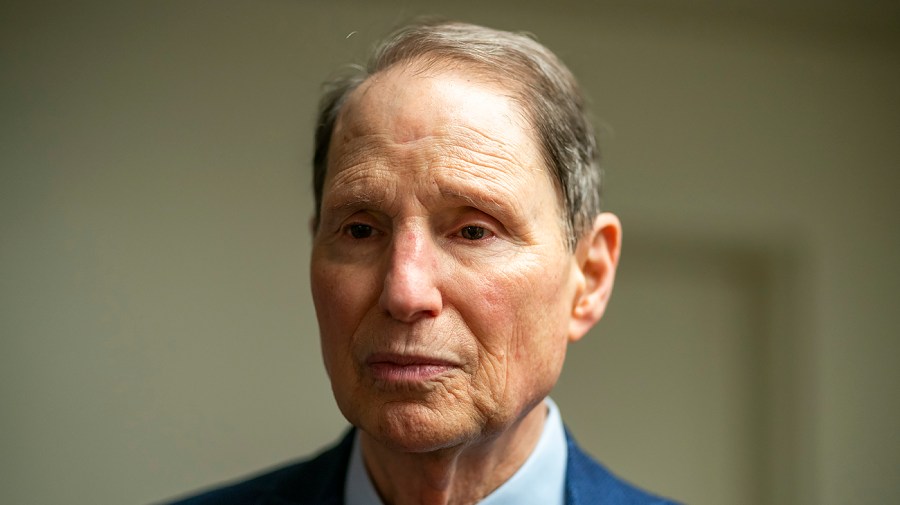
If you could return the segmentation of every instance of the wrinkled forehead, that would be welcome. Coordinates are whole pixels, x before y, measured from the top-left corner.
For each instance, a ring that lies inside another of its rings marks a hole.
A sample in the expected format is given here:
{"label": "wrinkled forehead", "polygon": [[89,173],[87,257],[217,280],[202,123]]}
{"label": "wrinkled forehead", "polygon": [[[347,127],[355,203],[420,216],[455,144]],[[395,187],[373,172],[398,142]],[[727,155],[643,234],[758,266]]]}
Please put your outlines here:
{"label": "wrinkled forehead", "polygon": [[514,144],[529,143],[533,149],[538,145],[536,132],[521,106],[514,88],[471,65],[442,62],[417,61],[395,65],[371,76],[349,95],[335,125],[333,143],[338,143],[351,137],[392,133],[396,142],[409,142],[430,136],[453,132],[489,133],[498,141],[508,141]]}

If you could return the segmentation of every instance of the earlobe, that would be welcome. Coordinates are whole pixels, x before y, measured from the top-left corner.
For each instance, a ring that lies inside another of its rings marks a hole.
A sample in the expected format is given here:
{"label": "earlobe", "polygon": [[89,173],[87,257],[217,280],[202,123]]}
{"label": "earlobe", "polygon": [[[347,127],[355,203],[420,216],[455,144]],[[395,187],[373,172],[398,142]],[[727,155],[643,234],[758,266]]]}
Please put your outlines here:
{"label": "earlobe", "polygon": [[582,338],[603,315],[612,292],[621,246],[622,229],[619,219],[612,213],[601,213],[595,219],[592,227],[578,243],[575,256],[583,281],[581,288],[574,301],[569,328],[569,341],[573,342]]}

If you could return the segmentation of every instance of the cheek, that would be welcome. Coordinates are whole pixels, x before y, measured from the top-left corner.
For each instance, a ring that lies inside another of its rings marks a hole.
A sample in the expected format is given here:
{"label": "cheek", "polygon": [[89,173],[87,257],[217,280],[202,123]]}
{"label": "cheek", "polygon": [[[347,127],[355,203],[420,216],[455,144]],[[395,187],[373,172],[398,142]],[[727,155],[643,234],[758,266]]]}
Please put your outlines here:
{"label": "cheek", "polygon": [[[482,316],[478,319],[489,322],[494,328],[520,329],[525,334],[541,334],[554,333],[565,327],[564,322],[569,312],[570,293],[567,270],[561,265],[529,258],[529,260],[515,263],[511,262],[491,270],[489,275],[480,276],[477,289],[468,291],[468,298],[480,301]],[[472,297],[474,291],[478,294]]]}
{"label": "cheek", "polygon": [[526,374],[540,375],[560,367],[565,351],[571,296],[567,268],[561,264],[539,260],[547,258],[524,258],[517,262],[508,262],[499,268],[485,269],[485,274],[468,277],[478,281],[467,283],[468,289],[460,289],[464,300],[469,300],[461,311],[466,322],[478,339],[490,367],[506,381],[520,369]]}
{"label": "cheek", "polygon": [[354,332],[367,309],[366,300],[370,298],[366,292],[366,287],[373,284],[362,279],[357,279],[343,269],[330,267],[327,263],[313,261],[310,278],[312,295],[315,307],[319,329],[323,358],[330,375],[336,366],[342,366],[350,355],[347,349],[351,344]]}
{"label": "cheek", "polygon": [[311,270],[311,290],[320,330],[322,333],[326,333],[335,320],[333,316],[332,309],[335,307],[336,301],[343,297],[339,291],[340,283],[333,275],[329,275],[326,269],[318,267],[314,264]]}
{"label": "cheek", "polygon": [[310,281],[312,295],[320,325],[324,328],[331,328],[343,322],[352,323],[354,317],[367,308],[367,304],[371,305],[375,291],[376,282],[372,273],[365,269],[353,268],[328,261],[314,259],[311,265]]}

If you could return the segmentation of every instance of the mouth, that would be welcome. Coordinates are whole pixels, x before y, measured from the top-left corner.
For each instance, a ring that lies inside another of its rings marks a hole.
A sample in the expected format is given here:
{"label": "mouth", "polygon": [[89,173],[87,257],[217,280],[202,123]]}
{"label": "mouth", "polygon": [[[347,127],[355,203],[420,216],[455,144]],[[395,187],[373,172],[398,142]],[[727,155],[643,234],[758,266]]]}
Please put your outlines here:
{"label": "mouth", "polygon": [[428,382],[459,367],[451,361],[433,357],[390,354],[374,354],[365,361],[368,370],[376,381],[387,383],[415,383]]}

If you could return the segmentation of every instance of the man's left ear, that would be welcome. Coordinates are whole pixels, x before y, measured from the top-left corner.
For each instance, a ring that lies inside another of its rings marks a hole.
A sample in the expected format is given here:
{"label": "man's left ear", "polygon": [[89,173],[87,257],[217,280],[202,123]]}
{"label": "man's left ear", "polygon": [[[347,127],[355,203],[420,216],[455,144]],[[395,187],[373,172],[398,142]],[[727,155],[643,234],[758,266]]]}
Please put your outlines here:
{"label": "man's left ear", "polygon": [[622,229],[619,219],[613,213],[602,213],[595,218],[592,228],[581,239],[576,247],[575,258],[583,280],[573,304],[569,328],[569,341],[573,342],[582,338],[603,315],[612,291],[616,269],[619,259],[621,245]]}

